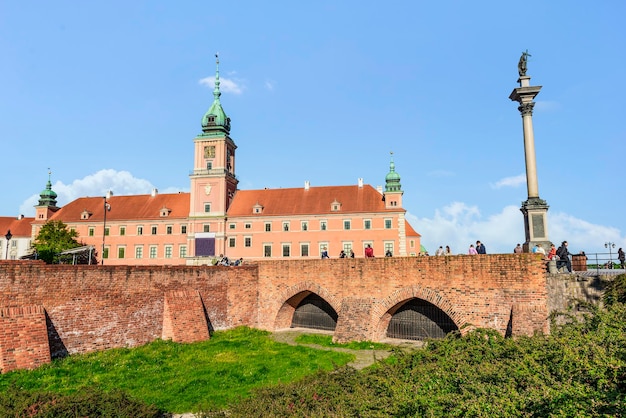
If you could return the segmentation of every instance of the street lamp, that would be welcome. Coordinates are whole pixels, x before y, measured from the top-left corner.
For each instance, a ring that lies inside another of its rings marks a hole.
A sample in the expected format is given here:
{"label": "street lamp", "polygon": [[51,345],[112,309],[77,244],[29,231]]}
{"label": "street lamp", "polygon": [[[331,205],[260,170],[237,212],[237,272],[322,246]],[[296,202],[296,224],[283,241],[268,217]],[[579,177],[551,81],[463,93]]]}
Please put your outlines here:
{"label": "street lamp", "polygon": [[612,260],[612,249],[616,248],[615,247],[615,243],[611,242],[607,242],[603,245],[606,246],[604,247],[609,249],[609,255],[610,253],[609,260],[609,268],[612,268],[613,265]]}
{"label": "street lamp", "polygon": [[106,220],[107,212],[111,210],[111,205],[107,202],[107,198],[105,195],[103,198],[103,204],[104,202],[103,209],[104,214],[103,221],[103,236],[102,245],[101,264],[104,265],[105,242],[106,232]]}
{"label": "street lamp", "polygon": [[10,229],[9,229],[6,234],[5,236],[6,240],[6,247],[7,245],[5,259],[9,260],[8,259],[9,243],[10,239],[11,241],[12,235]]}

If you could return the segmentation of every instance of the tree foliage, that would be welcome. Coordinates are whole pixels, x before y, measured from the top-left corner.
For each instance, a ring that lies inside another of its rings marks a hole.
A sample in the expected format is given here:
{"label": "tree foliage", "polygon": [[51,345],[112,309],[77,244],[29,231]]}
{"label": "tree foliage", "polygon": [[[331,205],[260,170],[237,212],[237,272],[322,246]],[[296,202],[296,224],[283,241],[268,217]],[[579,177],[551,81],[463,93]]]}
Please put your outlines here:
{"label": "tree foliage", "polygon": [[70,249],[84,245],[77,240],[78,234],[75,230],[69,230],[66,224],[61,221],[50,221],[41,227],[33,245],[37,252],[38,258],[43,260],[47,263],[53,263],[58,262],[58,253]]}

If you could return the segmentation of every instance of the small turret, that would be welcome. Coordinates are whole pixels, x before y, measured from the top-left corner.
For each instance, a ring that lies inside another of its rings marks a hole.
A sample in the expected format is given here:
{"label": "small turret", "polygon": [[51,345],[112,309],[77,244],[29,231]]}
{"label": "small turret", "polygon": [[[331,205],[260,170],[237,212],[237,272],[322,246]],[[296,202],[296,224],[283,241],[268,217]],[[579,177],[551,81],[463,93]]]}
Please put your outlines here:
{"label": "small turret", "polygon": [[214,100],[211,106],[202,119],[202,123],[201,123],[203,132],[206,133],[213,131],[224,131],[229,134],[230,128],[230,118],[225,113],[221,105],[220,100],[221,93],[219,88],[220,84],[219,77],[219,58],[217,53],[216,56],[216,71],[213,95],[214,95]]}

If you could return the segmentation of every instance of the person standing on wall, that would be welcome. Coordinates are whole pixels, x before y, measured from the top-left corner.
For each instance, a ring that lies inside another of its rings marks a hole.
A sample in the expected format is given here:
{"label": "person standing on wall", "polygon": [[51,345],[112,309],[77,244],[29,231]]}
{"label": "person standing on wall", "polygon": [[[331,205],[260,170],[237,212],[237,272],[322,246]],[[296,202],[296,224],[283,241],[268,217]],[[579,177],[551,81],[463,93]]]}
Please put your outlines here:
{"label": "person standing on wall", "polygon": [[622,248],[620,247],[618,250],[618,260],[620,261],[621,265],[621,269],[625,269],[626,257],[626,255]]}

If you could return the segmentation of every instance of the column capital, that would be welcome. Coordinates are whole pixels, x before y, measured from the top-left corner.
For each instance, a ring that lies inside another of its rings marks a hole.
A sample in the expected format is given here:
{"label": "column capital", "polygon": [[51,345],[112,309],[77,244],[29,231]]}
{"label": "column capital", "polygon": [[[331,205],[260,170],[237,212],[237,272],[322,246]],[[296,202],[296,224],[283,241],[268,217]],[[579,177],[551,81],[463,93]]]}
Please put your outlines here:
{"label": "column capital", "polygon": [[532,113],[535,102],[530,102],[528,103],[522,103],[518,108],[522,116],[523,117],[528,115],[532,116]]}

